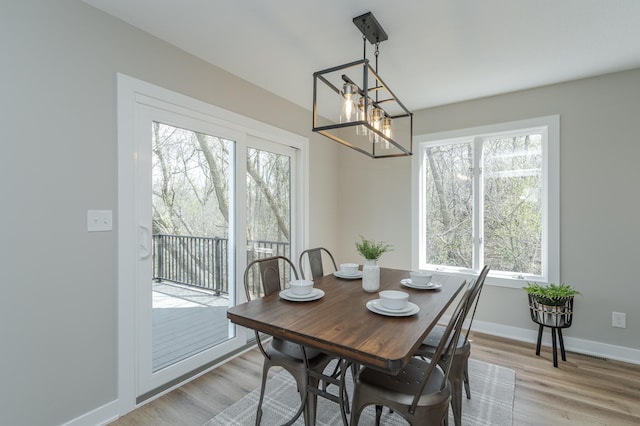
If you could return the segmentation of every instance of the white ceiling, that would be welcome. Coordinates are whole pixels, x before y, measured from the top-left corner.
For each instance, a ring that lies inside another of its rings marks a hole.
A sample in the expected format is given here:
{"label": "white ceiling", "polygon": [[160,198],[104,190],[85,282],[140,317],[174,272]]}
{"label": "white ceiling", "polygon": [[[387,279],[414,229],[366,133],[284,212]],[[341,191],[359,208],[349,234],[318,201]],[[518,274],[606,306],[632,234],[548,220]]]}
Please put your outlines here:
{"label": "white ceiling", "polygon": [[[640,0],[323,0],[312,2],[295,0],[82,0],[217,66],[306,108],[311,109],[313,72],[361,59],[363,46],[361,33],[351,19],[371,10],[390,38],[380,45],[379,74],[409,109],[414,110],[612,72],[640,67]],[[367,56],[373,60],[373,47],[367,42]]]}

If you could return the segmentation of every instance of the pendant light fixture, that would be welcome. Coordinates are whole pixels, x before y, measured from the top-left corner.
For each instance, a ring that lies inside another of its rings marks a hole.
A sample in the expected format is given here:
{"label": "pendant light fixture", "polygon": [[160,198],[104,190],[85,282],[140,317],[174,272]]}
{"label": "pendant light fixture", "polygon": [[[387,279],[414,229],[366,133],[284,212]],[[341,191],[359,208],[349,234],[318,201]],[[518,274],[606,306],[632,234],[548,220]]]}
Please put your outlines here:
{"label": "pendant light fixture", "polygon": [[[333,140],[373,158],[395,157],[412,155],[412,129],[413,115],[400,101],[378,75],[379,44],[389,38],[371,12],[353,18],[354,23],[362,33],[363,43],[363,59],[314,73],[313,102],[313,130]],[[367,40],[375,46],[375,70],[370,64],[366,56]]]}

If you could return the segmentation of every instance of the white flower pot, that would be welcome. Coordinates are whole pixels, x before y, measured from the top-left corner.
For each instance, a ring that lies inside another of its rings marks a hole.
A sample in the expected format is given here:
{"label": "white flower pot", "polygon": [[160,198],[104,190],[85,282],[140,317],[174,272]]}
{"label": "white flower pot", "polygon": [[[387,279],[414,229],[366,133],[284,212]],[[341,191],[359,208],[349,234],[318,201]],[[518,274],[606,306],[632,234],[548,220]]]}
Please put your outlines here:
{"label": "white flower pot", "polygon": [[364,291],[369,292],[375,292],[379,290],[380,284],[380,272],[377,259],[365,259],[362,271],[362,286]]}

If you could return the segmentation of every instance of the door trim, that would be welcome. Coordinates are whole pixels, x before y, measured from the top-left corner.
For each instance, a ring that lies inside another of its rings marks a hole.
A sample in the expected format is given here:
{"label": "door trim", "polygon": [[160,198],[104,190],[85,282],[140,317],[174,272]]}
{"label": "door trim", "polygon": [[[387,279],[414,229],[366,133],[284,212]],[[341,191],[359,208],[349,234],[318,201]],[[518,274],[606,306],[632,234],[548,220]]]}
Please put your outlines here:
{"label": "door trim", "polygon": [[[136,140],[136,111],[138,103],[143,99],[146,103],[168,102],[200,116],[206,121],[260,138],[287,144],[297,149],[299,153],[298,164],[299,171],[298,204],[301,210],[296,219],[298,226],[296,246],[303,247],[308,239],[308,196],[309,180],[306,171],[309,165],[308,138],[272,126],[158,86],[118,73],[117,78],[117,90],[118,186],[118,209],[117,213],[118,245],[118,396],[119,415],[123,415],[133,410],[139,405],[136,401],[136,326],[136,263],[137,256],[136,239],[138,225],[136,219],[136,190],[133,184],[136,178],[137,163]],[[155,398],[183,384],[179,383],[155,396]],[[237,256],[237,269],[242,259]],[[238,328],[238,333],[244,332]]]}

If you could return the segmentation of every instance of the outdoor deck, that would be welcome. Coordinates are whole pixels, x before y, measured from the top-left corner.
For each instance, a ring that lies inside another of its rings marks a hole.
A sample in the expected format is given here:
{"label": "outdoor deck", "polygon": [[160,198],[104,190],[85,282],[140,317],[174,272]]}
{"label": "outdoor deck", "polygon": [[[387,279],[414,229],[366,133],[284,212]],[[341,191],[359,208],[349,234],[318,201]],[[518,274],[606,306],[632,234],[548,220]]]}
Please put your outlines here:
{"label": "outdoor deck", "polygon": [[161,369],[226,339],[228,335],[229,328],[226,313],[228,306],[228,299],[226,295],[217,296],[211,292],[165,282],[153,282],[153,370],[157,371]]}

